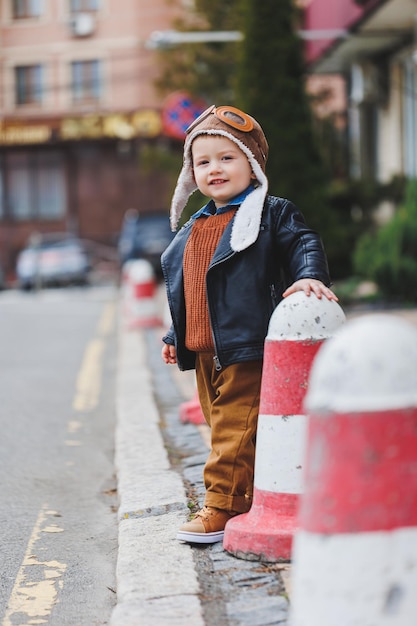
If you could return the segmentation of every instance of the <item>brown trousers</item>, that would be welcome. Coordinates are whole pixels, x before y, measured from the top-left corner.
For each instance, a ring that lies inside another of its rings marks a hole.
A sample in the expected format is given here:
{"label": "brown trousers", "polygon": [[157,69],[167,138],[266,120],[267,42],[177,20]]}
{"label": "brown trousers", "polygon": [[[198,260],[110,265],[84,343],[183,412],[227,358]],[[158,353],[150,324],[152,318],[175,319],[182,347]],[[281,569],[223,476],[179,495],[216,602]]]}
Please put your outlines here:
{"label": "brown trousers", "polygon": [[237,513],[247,512],[252,506],[256,432],[258,419],[262,368],[262,361],[253,361],[234,364],[217,371],[214,366],[213,353],[197,353],[196,374],[199,399],[204,416],[211,429],[211,449],[204,468],[204,481],[206,490],[205,505]]}

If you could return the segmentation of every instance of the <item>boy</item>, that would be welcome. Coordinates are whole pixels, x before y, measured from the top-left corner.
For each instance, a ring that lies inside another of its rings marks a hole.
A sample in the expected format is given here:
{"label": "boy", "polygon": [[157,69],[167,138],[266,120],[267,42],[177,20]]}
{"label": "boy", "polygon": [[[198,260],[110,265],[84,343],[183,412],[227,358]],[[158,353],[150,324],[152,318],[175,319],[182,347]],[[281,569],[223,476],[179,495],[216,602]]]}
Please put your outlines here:
{"label": "boy", "polygon": [[281,299],[297,291],[337,300],[335,294],[326,286],[330,282],[325,254],[319,236],[306,226],[303,216],[290,201],[267,195],[268,182],[265,173],[268,145],[261,127],[255,119],[236,108],[211,106],[188,128],[184,149],[184,162],[171,205],[171,226],[174,231],[190,194],[198,189],[211,200],[181,228],[161,258],[172,321],[171,329],[163,339],[162,359],[167,363],[177,365],[183,370],[195,368],[199,398],[204,416],[211,429],[211,450],[204,468],[205,500],[203,509],[179,529],[177,539],[195,543],[214,543],[223,539],[225,525],[232,516],[249,511],[252,502],[256,431],[259,407],[263,352],[270,316]]}

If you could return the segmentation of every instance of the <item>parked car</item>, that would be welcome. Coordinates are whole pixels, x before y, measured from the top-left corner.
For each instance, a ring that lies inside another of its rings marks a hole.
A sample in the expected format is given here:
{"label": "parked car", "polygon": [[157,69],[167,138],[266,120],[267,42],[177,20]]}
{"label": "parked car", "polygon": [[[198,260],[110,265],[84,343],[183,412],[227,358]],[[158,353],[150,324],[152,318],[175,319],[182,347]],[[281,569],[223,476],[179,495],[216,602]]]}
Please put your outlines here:
{"label": "parked car", "polygon": [[161,255],[174,237],[174,233],[171,231],[168,213],[162,212],[141,215],[136,211],[130,210],[126,212],[123,222],[118,244],[118,253],[121,264],[133,259],[146,259],[152,266],[156,275],[160,277],[162,273],[160,259]]}
{"label": "parked car", "polygon": [[87,284],[89,275],[90,267],[88,255],[81,240],[74,236],[63,234],[56,234],[40,235],[36,234],[31,237],[27,247],[20,252],[17,259],[16,273],[19,286],[23,289],[29,289],[39,286],[57,286],[73,284]]}
{"label": "parked car", "polygon": [[0,290],[4,290],[6,287],[6,280],[4,271],[2,266],[0,266]]}

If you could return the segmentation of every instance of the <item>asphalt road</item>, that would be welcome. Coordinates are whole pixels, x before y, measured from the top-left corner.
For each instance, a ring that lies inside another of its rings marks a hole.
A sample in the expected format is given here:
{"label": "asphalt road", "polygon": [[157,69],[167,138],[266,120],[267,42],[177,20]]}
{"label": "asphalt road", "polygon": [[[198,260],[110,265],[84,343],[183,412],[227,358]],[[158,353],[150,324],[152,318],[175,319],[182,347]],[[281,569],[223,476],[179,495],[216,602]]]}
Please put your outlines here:
{"label": "asphalt road", "polygon": [[107,624],[116,601],[115,586],[115,567],[117,555],[116,483],[113,466],[115,410],[114,404],[117,292],[112,286],[98,288],[47,290],[36,293],[4,292],[0,294],[0,474],[1,478],[0,529],[1,576],[0,581],[0,624],[4,626],[42,623],[51,626],[88,626]]}

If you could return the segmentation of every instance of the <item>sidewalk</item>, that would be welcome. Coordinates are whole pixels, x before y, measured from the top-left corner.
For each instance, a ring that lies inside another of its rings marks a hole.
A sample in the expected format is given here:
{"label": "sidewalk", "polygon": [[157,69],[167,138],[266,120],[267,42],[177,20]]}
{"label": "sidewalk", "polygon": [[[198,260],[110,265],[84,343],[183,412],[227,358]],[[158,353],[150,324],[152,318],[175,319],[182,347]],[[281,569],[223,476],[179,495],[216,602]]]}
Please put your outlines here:
{"label": "sidewalk", "polygon": [[117,390],[116,467],[118,476],[119,508],[119,546],[117,570],[117,604],[111,618],[110,626],[253,626],[282,625],[287,623],[288,599],[282,576],[291,566],[247,561],[233,557],[224,551],[221,543],[204,546],[191,546],[175,540],[177,529],[188,517],[186,486],[202,504],[203,493],[202,472],[208,448],[206,427],[181,423],[178,414],[178,405],[194,396],[194,372],[179,372],[176,367],[165,366],[160,359],[162,329],[127,331],[120,325]]}
{"label": "sidewalk", "polygon": [[[177,528],[188,518],[187,494],[202,503],[204,493],[202,474],[208,448],[207,427],[180,423],[178,409],[181,403],[192,398],[195,392],[194,372],[179,372],[175,366],[165,366],[160,359],[162,328],[127,331],[120,320],[117,391],[116,466],[118,476],[119,510],[119,546],[117,570],[117,603],[110,621],[111,626],[270,626],[287,624],[289,603],[291,566],[287,564],[270,564],[238,559],[224,551],[221,543],[204,546],[192,546],[175,540]],[[417,310],[395,312],[411,322],[417,324]],[[351,311],[348,318],[366,314],[373,311]]]}

